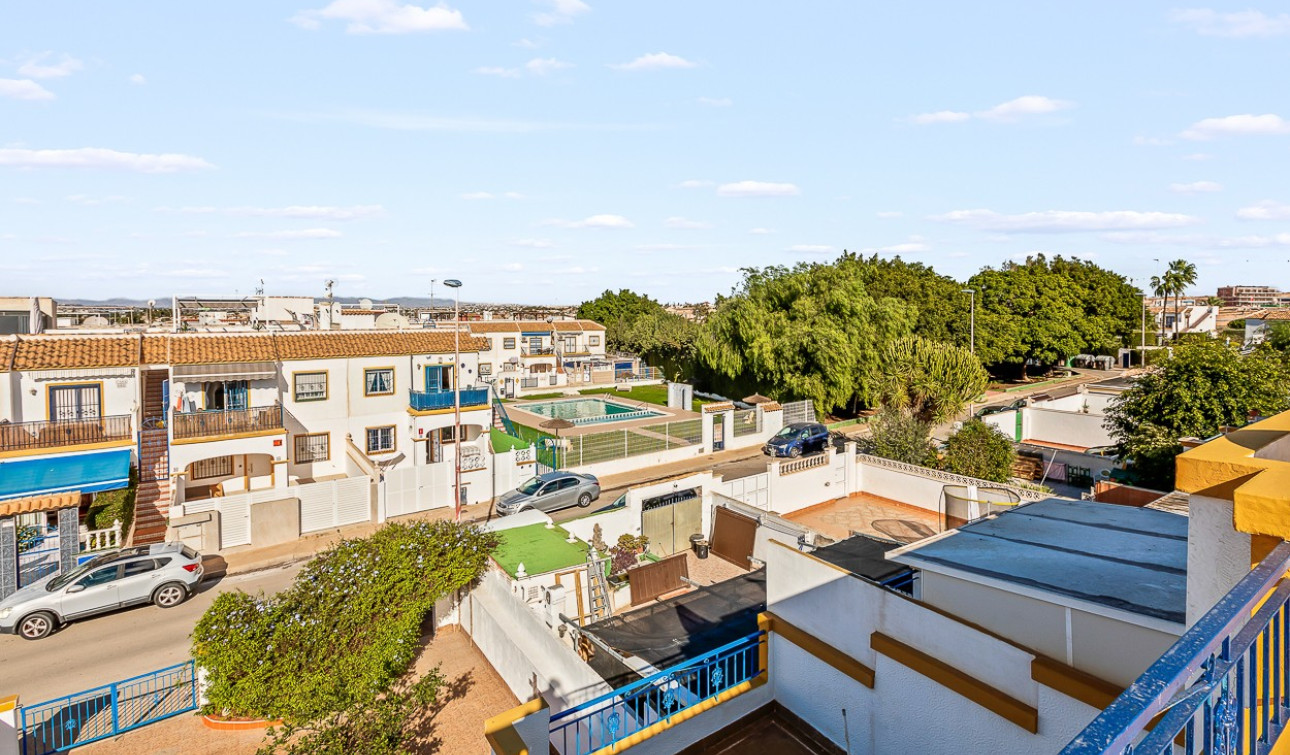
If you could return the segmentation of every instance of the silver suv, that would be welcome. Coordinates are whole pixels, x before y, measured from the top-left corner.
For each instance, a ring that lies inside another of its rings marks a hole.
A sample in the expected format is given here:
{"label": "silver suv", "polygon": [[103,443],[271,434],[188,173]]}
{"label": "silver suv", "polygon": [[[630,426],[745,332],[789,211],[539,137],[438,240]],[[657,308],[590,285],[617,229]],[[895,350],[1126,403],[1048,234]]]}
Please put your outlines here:
{"label": "silver suv", "polygon": [[181,604],[195,592],[203,574],[200,554],[180,542],[128,548],[95,557],[68,573],[51,575],[19,590],[0,602],[0,633],[16,634],[28,640],[41,639],[70,621],[132,605],[150,603],[166,609]]}

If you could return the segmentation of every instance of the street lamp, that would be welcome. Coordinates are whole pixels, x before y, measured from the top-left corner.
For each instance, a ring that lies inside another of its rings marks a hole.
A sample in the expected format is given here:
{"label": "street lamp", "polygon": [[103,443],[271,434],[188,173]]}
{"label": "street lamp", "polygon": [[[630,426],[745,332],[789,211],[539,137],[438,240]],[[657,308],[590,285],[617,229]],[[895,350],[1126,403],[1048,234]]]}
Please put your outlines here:
{"label": "street lamp", "polygon": [[461,514],[461,462],[462,444],[460,420],[460,388],[459,383],[460,357],[459,289],[462,284],[460,280],[454,279],[443,280],[444,285],[454,290],[454,348],[453,379],[454,403],[454,440],[456,444],[454,455],[454,479],[455,521],[460,522]]}
{"label": "street lamp", "polygon": [[976,290],[968,288],[960,291],[970,295],[971,308],[970,311],[970,334],[970,352],[975,355],[975,296]]}

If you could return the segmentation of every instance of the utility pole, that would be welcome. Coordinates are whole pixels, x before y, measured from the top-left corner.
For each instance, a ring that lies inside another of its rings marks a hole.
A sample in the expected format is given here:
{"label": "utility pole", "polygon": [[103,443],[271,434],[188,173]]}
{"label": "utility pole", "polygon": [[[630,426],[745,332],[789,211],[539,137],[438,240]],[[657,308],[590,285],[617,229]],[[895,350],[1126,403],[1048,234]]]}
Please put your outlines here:
{"label": "utility pole", "polygon": [[460,361],[459,289],[462,285],[461,281],[454,279],[447,279],[443,283],[454,290],[454,359],[452,375],[454,398],[454,439],[455,443],[454,456],[454,480],[455,522],[461,522],[461,457],[463,445],[461,435],[460,412],[460,387],[459,383]]}
{"label": "utility pole", "polygon": [[[962,289],[962,292],[970,294],[970,352],[975,356],[975,289]],[[969,412],[968,419],[971,420],[975,413],[975,400],[969,401]]]}

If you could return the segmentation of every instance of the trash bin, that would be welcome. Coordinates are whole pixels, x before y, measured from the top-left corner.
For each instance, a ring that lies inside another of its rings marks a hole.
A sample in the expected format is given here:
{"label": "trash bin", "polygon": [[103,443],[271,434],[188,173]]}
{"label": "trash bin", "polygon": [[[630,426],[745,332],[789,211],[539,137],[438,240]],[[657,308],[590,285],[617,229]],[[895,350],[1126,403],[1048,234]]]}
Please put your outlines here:
{"label": "trash bin", "polygon": [[709,551],[709,543],[703,534],[693,534],[689,539],[693,550],[698,558],[704,559],[708,557]]}

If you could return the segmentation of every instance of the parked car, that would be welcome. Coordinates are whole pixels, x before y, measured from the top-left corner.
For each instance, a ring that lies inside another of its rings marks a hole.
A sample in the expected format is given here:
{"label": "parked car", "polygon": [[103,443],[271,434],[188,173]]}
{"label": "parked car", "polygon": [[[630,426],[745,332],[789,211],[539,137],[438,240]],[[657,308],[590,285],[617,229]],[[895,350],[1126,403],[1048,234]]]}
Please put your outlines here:
{"label": "parked car", "polygon": [[170,608],[181,604],[194,594],[203,574],[200,554],[180,542],[128,548],[95,557],[69,572],[50,575],[19,590],[0,602],[0,633],[16,634],[28,640],[41,639],[71,621],[133,605],[150,603],[162,608]]}
{"label": "parked car", "polygon": [[829,431],[822,423],[790,423],[768,440],[763,449],[764,454],[774,457],[796,457],[824,451],[829,441]]}
{"label": "parked car", "polygon": [[558,471],[543,474],[531,478],[514,490],[502,495],[497,504],[498,514],[508,515],[531,509],[535,509],[545,512],[552,512],[573,506],[586,507],[599,498],[601,492],[598,479],[592,475]]}

